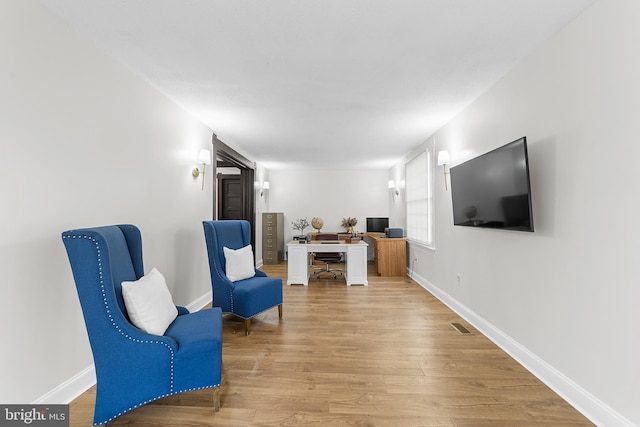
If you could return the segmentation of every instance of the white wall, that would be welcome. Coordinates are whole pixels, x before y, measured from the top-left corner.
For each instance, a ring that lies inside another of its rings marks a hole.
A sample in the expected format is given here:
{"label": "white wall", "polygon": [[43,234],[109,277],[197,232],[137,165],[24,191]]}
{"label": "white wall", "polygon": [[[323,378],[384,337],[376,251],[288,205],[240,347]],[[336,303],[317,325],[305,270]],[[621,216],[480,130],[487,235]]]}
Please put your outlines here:
{"label": "white wall", "polygon": [[[640,339],[636,329],[640,323],[640,275],[636,268],[640,253],[640,222],[635,218],[640,209],[640,198],[634,186],[640,181],[637,102],[640,97],[640,26],[640,2],[633,0],[601,0],[556,36],[546,42],[503,79],[435,135],[436,150],[449,149],[455,165],[525,135],[528,139],[531,171],[535,233],[474,229],[452,226],[451,194],[445,191],[440,167],[436,172],[436,252],[411,247],[409,258],[419,257],[414,274],[452,305],[457,307],[541,370],[540,375],[601,426],[640,424]],[[457,285],[456,274],[461,274],[461,284]]]}
{"label": "white wall", "polygon": [[[72,276],[60,234],[66,229],[118,223],[133,223],[140,227],[143,235],[145,270],[157,267],[165,276],[177,304],[189,304],[211,291],[201,220],[211,218],[212,206],[211,191],[201,191],[200,182],[193,179],[191,173],[199,149],[211,147],[212,132],[156,91],[74,33],[34,1],[0,1],[0,141],[2,145],[0,160],[0,193],[2,197],[2,220],[0,224],[0,282],[3,288],[0,303],[0,322],[3,326],[3,350],[0,357],[0,403],[63,402],[66,390],[55,389],[93,364]],[[211,190],[212,176],[208,174],[206,186]]]}
{"label": "white wall", "polygon": [[[324,222],[323,231],[330,232],[347,231],[341,226],[342,218],[353,217],[359,219],[354,229],[361,232],[366,231],[366,217],[389,217],[388,196],[388,172],[384,170],[270,170],[269,175],[270,184],[268,209],[272,212],[284,212],[285,241],[290,240],[297,232],[291,228],[291,222],[297,219],[306,217],[310,224],[312,217],[321,217]],[[314,232],[311,225],[304,233]]]}

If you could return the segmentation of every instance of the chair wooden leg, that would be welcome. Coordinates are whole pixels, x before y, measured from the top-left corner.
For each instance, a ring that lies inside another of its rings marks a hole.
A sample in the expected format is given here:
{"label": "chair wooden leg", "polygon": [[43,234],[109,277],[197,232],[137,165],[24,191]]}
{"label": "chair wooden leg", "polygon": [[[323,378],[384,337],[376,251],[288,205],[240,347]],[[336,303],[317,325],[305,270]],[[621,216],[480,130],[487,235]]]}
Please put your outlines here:
{"label": "chair wooden leg", "polygon": [[278,305],[279,320],[280,319],[282,319],[283,315],[283,307],[281,303],[280,305]]}
{"label": "chair wooden leg", "polygon": [[218,412],[220,409],[220,386],[213,388],[213,398],[214,412]]}
{"label": "chair wooden leg", "polygon": [[245,319],[245,335],[249,335],[250,333],[251,319]]}

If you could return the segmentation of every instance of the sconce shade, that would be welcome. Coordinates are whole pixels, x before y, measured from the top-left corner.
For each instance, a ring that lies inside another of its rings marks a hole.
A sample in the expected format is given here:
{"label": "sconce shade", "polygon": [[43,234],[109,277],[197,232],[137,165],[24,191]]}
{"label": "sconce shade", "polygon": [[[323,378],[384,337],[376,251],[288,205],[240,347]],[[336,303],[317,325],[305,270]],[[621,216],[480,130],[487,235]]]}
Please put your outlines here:
{"label": "sconce shade", "polygon": [[450,155],[448,151],[447,150],[443,150],[438,152],[438,159],[437,161],[438,165],[446,165],[450,163]]}
{"label": "sconce shade", "polygon": [[270,188],[270,186],[269,181],[264,181],[262,184],[260,191],[260,195],[261,197],[264,196],[265,192],[265,190],[269,190]]}
{"label": "sconce shade", "polygon": [[202,149],[199,153],[198,158],[198,162],[205,165],[210,165],[211,163],[211,154],[210,150],[206,149]]}
{"label": "sconce shade", "polygon": [[212,163],[210,150],[206,149],[201,149],[198,156],[198,162],[203,165],[202,170],[198,168],[193,168],[192,173],[193,177],[196,178],[202,174],[202,190],[204,190],[204,182],[206,165],[210,165]]}
{"label": "sconce shade", "polygon": [[388,188],[391,190],[393,190],[392,193],[394,197],[394,201],[399,194],[399,190],[396,188],[396,184],[394,180],[389,180],[388,183]]}

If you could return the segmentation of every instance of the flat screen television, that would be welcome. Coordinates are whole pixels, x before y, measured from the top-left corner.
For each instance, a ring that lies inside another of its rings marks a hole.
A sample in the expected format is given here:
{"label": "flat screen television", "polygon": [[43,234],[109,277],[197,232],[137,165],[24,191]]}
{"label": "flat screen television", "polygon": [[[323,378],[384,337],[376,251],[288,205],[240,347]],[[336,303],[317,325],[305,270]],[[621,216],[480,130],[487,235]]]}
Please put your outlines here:
{"label": "flat screen television", "polygon": [[366,217],[366,232],[379,233],[384,233],[385,229],[389,227],[389,217]]}
{"label": "flat screen television", "polygon": [[453,206],[454,225],[534,232],[526,136],[451,168],[450,175]]}

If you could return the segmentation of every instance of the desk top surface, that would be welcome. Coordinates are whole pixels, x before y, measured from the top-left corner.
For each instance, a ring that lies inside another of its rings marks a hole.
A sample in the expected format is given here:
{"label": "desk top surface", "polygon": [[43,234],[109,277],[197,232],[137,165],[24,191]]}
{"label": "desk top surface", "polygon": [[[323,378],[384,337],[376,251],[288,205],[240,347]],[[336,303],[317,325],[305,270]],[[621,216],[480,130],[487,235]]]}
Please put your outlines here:
{"label": "desk top surface", "polygon": [[[385,235],[385,233],[364,232],[356,234],[360,237],[368,237],[374,240],[406,240],[406,237],[398,237],[390,238]],[[312,242],[320,242],[312,237],[318,234],[337,234],[341,240],[345,236],[350,236],[350,233],[342,232],[329,232],[325,233],[325,232],[319,233],[315,232],[309,234],[312,238]]]}
{"label": "desk top surface", "polygon": [[353,243],[348,243],[344,240],[323,240],[325,241],[317,240],[313,240],[308,243],[299,243],[304,241],[293,240],[287,243],[288,247],[290,245],[312,247],[324,246],[341,247],[354,246],[361,245],[368,246],[368,244],[361,240],[357,242]]}

